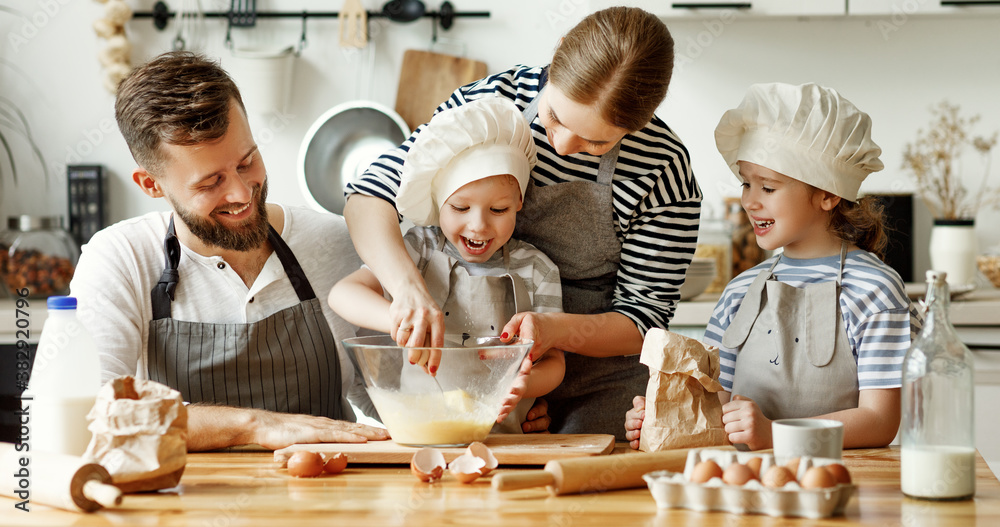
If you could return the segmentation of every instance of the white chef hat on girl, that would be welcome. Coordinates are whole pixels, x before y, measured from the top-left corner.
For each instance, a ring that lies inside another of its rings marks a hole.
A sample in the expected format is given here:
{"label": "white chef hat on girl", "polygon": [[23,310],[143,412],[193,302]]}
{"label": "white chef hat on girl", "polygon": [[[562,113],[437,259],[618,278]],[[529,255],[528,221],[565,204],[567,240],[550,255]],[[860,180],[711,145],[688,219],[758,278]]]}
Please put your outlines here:
{"label": "white chef hat on girl", "polygon": [[400,187],[396,200],[397,211],[418,226],[438,225],[440,208],[450,195],[467,183],[497,175],[509,174],[517,179],[523,200],[530,173],[537,161],[536,149],[529,124],[512,101],[502,97],[490,96],[465,103],[458,107],[437,113],[417,136],[409,150],[403,167]]}
{"label": "white chef hat on girl", "polygon": [[738,161],[748,161],[775,171],[851,201],[856,201],[860,185],[869,174],[883,169],[885,165],[878,159],[882,149],[871,139],[871,118],[834,90],[811,83],[798,86],[780,83],[752,85],[740,105],[724,114],[715,131],[717,147],[730,168],[740,180]]}

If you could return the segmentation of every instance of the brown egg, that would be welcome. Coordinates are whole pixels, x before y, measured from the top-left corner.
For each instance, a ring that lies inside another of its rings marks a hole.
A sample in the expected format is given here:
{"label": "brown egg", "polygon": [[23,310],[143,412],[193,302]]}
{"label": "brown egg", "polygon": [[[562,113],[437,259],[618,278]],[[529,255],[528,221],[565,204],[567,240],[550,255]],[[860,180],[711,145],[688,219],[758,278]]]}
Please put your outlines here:
{"label": "brown egg", "polygon": [[314,452],[304,451],[294,452],[288,460],[287,464],[287,468],[289,475],[297,477],[315,477],[319,475],[323,472],[324,463],[321,455]]}
{"label": "brown egg", "polygon": [[850,484],[852,480],[849,472],[845,466],[837,463],[826,465],[824,467],[834,478],[838,484]]}
{"label": "brown egg", "polygon": [[796,457],[786,462],[785,466],[791,471],[793,475],[798,475],[798,467],[800,462],[800,458]]}
{"label": "brown egg", "polygon": [[466,453],[472,456],[480,458],[484,461],[484,465],[482,469],[480,469],[480,476],[485,476],[494,469],[498,468],[498,461],[492,451],[492,450],[480,442],[473,442],[466,448]]}
{"label": "brown egg", "polygon": [[465,453],[451,461],[448,466],[449,471],[463,484],[471,483],[480,477],[482,470],[486,464],[486,460],[469,453]]}
{"label": "brown egg", "polygon": [[715,477],[723,477],[723,471],[715,461],[709,460],[698,462],[691,471],[690,481],[696,483],[704,483]]}
{"label": "brown egg", "polygon": [[424,482],[432,483],[442,477],[446,464],[443,454],[438,450],[433,448],[425,447],[417,451],[412,458],[410,466],[412,474]]}
{"label": "brown egg", "polygon": [[795,476],[788,467],[775,465],[769,468],[762,478],[762,482],[765,486],[775,488],[780,488],[786,485],[787,483],[795,481]]}
{"label": "brown egg", "polygon": [[341,472],[346,469],[348,462],[347,456],[342,453],[334,453],[329,457],[324,465],[325,472],[332,474],[336,474]]}
{"label": "brown egg", "polygon": [[753,472],[756,479],[759,479],[761,474],[760,473],[762,462],[762,458],[758,457],[753,457],[746,462],[746,466]]}
{"label": "brown egg", "polygon": [[807,470],[801,481],[801,486],[805,489],[809,489],[828,488],[836,485],[836,481],[829,471],[823,467],[813,466]]}
{"label": "brown egg", "polygon": [[753,474],[752,470],[745,465],[737,463],[731,463],[724,471],[722,478],[724,483],[731,485],[741,486],[752,480],[757,479]]}

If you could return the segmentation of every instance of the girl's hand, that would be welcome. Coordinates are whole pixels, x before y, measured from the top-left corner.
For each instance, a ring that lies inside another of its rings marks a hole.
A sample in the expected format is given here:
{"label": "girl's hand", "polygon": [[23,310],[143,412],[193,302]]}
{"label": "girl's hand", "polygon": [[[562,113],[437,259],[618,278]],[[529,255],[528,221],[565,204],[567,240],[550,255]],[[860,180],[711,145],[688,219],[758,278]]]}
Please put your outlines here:
{"label": "girl's hand", "polygon": [[625,420],[626,438],[629,442],[630,448],[638,450],[640,441],[640,432],[645,416],[645,396],[636,396],[633,400],[633,408],[626,413]]}
{"label": "girl's hand", "polygon": [[752,400],[744,396],[734,395],[729,402],[723,405],[723,422],[730,444],[745,444],[752,450],[772,448],[771,421],[763,415],[758,405]]}
{"label": "girl's hand", "polygon": [[500,337],[502,341],[509,342],[516,336],[526,340],[533,340],[533,345],[529,353],[528,360],[537,361],[550,349],[555,346],[555,331],[548,323],[550,319],[546,314],[531,312],[522,312],[514,315],[508,323],[503,327]]}

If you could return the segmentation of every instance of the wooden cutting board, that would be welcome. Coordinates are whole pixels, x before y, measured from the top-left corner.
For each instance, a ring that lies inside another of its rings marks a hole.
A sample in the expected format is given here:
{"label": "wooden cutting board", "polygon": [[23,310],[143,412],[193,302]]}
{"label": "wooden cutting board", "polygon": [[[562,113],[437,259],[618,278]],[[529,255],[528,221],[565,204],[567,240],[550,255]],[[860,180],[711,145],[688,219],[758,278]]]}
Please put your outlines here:
{"label": "wooden cutting board", "polygon": [[[549,460],[609,454],[613,449],[615,444],[614,436],[601,434],[492,434],[483,442],[490,448],[501,465],[545,465]],[[390,440],[351,444],[347,443],[298,444],[274,451],[274,461],[284,466],[292,453],[303,450],[324,453],[343,452],[348,458],[349,463],[374,464],[409,464],[413,455],[419,448],[400,445]],[[465,452],[465,447],[439,448],[448,462]]]}
{"label": "wooden cutting board", "polygon": [[398,88],[395,110],[408,124],[411,131],[430,120],[435,109],[450,96],[455,89],[486,76],[486,63],[461,57],[417,50],[407,50],[404,54]]}

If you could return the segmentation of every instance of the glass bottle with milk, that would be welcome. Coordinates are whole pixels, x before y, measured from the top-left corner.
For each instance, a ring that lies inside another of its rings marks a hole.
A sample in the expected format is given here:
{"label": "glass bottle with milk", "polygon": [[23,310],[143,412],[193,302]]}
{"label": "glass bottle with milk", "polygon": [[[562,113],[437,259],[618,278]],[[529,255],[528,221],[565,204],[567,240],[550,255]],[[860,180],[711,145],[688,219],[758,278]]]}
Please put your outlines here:
{"label": "glass bottle with milk", "polygon": [[924,304],[925,318],[922,330],[911,346],[904,360],[902,378],[901,488],[904,494],[913,498],[940,500],[970,499],[975,494],[975,470],[973,357],[956,333],[949,320],[949,293],[945,272],[927,271],[927,292]]}
{"label": "glass bottle with milk", "polygon": [[77,317],[77,300],[73,297],[55,296],[47,299],[48,313],[36,352],[26,393],[32,399],[24,402],[29,405],[30,447],[32,452],[44,451],[79,456],[84,454],[91,438],[86,417],[94,404],[97,393],[101,385],[99,356],[95,343],[87,330]]}

